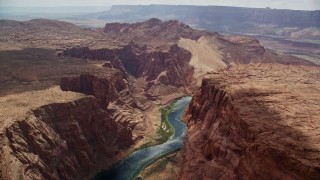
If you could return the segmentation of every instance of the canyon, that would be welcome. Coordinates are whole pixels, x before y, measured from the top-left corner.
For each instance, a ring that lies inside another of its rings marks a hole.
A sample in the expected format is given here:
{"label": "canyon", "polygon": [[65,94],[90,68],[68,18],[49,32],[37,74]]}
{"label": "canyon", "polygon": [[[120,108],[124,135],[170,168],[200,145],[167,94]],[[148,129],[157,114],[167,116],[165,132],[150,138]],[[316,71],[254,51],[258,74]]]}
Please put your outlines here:
{"label": "canyon", "polygon": [[[93,171],[102,167],[106,167],[111,165],[112,161],[118,160],[124,157],[123,151],[127,149],[134,143],[135,135],[132,131],[133,127],[138,123],[141,112],[134,112],[135,116],[128,117],[125,113],[126,106],[119,108],[107,108],[111,103],[119,92],[124,92],[126,87],[121,72],[114,69],[110,69],[103,76],[81,75],[77,78],[61,78],[61,90],[70,90],[83,93],[83,94],[61,91],[59,87],[55,86],[48,89],[36,91],[26,92],[6,96],[1,99],[1,120],[9,124],[3,130],[1,143],[2,143],[1,157],[2,161],[2,173],[4,177],[15,179],[19,178],[36,179],[65,179],[82,178],[89,175]],[[68,89],[70,86],[74,88],[80,87],[80,89]],[[119,119],[114,116],[124,116]],[[105,159],[110,161],[102,161],[99,159]],[[114,102],[116,107],[119,102]],[[93,95],[88,96],[84,94]]]}
{"label": "canyon", "polygon": [[81,28],[73,24],[54,20],[37,19],[28,21],[21,21],[0,20],[0,103],[0,138],[1,148],[0,179],[89,179],[103,169],[109,168],[135,150],[147,144],[158,144],[159,134],[155,133],[162,123],[159,108],[180,97],[194,94],[184,118],[188,126],[187,135],[181,153],[181,172],[180,179],[196,179],[201,177],[210,179],[243,177],[250,179],[258,175],[262,178],[275,177],[282,178],[319,178],[319,149],[317,129],[319,85],[319,68],[314,62],[284,54],[279,54],[262,46],[257,39],[251,36],[235,35],[227,35],[196,29],[176,20],[163,21],[153,18],[142,22],[130,23],[108,23],[102,28]]}

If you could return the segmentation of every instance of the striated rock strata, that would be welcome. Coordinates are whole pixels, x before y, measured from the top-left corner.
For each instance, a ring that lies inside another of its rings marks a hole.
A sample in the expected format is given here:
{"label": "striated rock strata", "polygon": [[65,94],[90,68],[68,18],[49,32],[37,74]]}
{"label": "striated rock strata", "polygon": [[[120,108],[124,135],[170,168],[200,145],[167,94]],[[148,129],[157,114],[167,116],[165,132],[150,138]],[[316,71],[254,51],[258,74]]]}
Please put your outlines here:
{"label": "striated rock strata", "polygon": [[180,179],[284,179],[320,179],[320,139],[318,131],[320,125],[318,121],[320,105],[319,67],[272,65],[260,65],[237,66],[208,76],[204,79],[200,88],[194,95],[185,116],[185,120],[188,124],[188,132],[182,152],[182,166]]}
{"label": "striated rock strata", "polygon": [[115,72],[117,73],[113,73],[112,77],[104,77],[103,75],[99,75],[83,74],[77,77],[65,77],[61,78],[60,82],[60,86],[63,91],[70,91],[82,93],[87,95],[91,95],[95,96],[98,100],[102,108],[106,108],[108,106],[109,102],[114,100],[118,98],[118,93],[126,88],[127,88],[127,86],[126,82],[123,78],[123,76],[121,72]]}
{"label": "striated rock strata", "polygon": [[[101,108],[109,112],[114,120],[119,123],[134,130],[134,137],[137,138],[140,136],[135,133],[137,129],[144,131],[145,116],[141,112],[147,109],[152,105],[147,102],[141,102],[139,99],[135,98],[133,94],[128,86],[127,80],[123,78],[123,75],[120,71],[116,70],[110,75],[97,74],[93,75],[89,74],[83,74],[79,76],[75,77],[65,77],[61,78],[60,82],[60,86],[63,91],[68,91],[79,92],[88,95],[92,95],[96,97],[99,104]],[[139,127],[135,128],[138,123]]]}
{"label": "striated rock strata", "polygon": [[132,75],[137,78],[141,77],[145,77],[147,81],[151,81],[159,78],[160,82],[167,85],[171,85],[180,86],[190,84],[192,79],[192,67],[188,64],[191,56],[190,52],[187,51],[175,45],[171,46],[169,50],[164,52],[163,51],[147,52],[140,48],[136,46],[132,45],[128,45],[120,49],[113,50],[105,49],[91,50],[87,48],[75,48],[69,49],[64,51],[64,55],[73,57],[94,59],[110,61],[113,66],[114,67],[120,70],[124,73],[126,78],[128,77],[128,73]]}
{"label": "striated rock strata", "polygon": [[16,163],[10,163],[6,169],[10,172],[3,172],[4,176],[13,178],[36,179],[80,179],[87,176],[101,167],[101,165],[111,165],[108,161],[101,161],[116,158],[118,153],[133,144],[131,129],[115,122],[110,113],[100,108],[100,107],[95,97],[85,97],[74,101],[62,103],[55,103],[42,106],[33,110],[24,118],[17,121],[6,129],[4,143],[8,145],[3,147],[3,159],[16,159]]}
{"label": "striated rock strata", "polygon": [[[138,131],[143,131],[145,127],[144,118],[141,111],[148,108],[138,100],[134,100],[128,88],[127,82],[120,71],[112,69],[106,69],[106,73],[85,74],[75,77],[67,77],[61,78],[60,85],[61,89],[65,91],[74,91],[72,92],[65,92],[56,89],[52,89],[14,95],[0,100],[9,104],[1,106],[9,112],[3,111],[4,115],[10,120],[1,134],[1,173],[3,177],[10,179],[84,179],[89,177],[103,168],[108,167],[122,158],[127,154],[137,138],[141,138]],[[20,111],[13,112],[11,107],[20,106],[21,103],[24,108],[16,108]],[[24,100],[29,98],[31,102],[24,102]]]}

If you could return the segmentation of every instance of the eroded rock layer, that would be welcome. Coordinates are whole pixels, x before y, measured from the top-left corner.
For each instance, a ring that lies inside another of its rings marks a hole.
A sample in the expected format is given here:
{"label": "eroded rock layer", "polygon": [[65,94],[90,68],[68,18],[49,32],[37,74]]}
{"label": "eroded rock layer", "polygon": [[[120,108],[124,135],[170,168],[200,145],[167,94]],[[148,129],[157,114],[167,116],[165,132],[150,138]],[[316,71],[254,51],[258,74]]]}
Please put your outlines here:
{"label": "eroded rock layer", "polygon": [[112,40],[112,43],[118,44],[118,47],[98,48],[93,45],[82,47],[75,47],[64,50],[61,55],[87,59],[104,60],[109,62],[116,68],[120,70],[128,77],[128,73],[136,78],[145,78],[146,82],[145,91],[148,91],[155,84],[169,85],[177,87],[185,87],[193,85],[202,78],[204,74],[210,71],[214,71],[235,64],[264,63],[297,64],[312,65],[315,64],[300,58],[276,54],[266,49],[260,45],[258,40],[253,37],[236,35],[221,35],[217,33],[210,32],[193,29],[187,25],[177,21],[163,21],[154,18],[143,22],[129,24],[127,23],[114,23],[106,24],[103,32],[105,37]]}
{"label": "eroded rock layer", "polygon": [[194,95],[185,116],[188,126],[188,132],[182,152],[182,162],[181,179],[292,179],[320,179],[320,173],[320,137],[318,131],[320,125],[318,121],[319,117],[320,104],[319,67],[272,65],[260,65],[236,66],[215,74],[208,75],[203,81],[201,87]]}
{"label": "eroded rock layer", "polygon": [[[136,130],[136,125],[140,123],[139,127],[138,129],[143,131],[145,127],[142,125],[145,117],[141,112],[147,109],[152,105],[147,102],[142,102],[138,99],[134,97],[133,93],[129,89],[127,80],[123,78],[123,74],[120,71],[112,69],[114,73],[110,73],[106,75],[102,74],[97,74],[93,75],[89,74],[83,74],[79,76],[75,77],[65,77],[61,78],[60,83],[61,90],[66,91],[70,91],[82,93],[88,95],[92,95],[97,98],[97,102],[98,102],[101,108],[109,112],[114,120],[119,123],[133,130]],[[134,133],[135,138],[139,136]],[[110,71],[111,69],[106,69]]]}
{"label": "eroded rock layer", "polygon": [[189,64],[191,53],[175,45],[171,46],[169,50],[164,52],[163,51],[147,52],[145,50],[133,45],[129,45],[119,49],[112,50],[108,49],[91,50],[87,48],[74,48],[64,51],[64,55],[73,57],[94,59],[110,61],[113,66],[114,67],[121,70],[127,78],[127,72],[137,78],[141,77],[145,77],[147,81],[151,81],[159,79],[160,82],[166,85],[172,85],[179,86],[191,84],[193,68]]}
{"label": "eroded rock layer", "polygon": [[[3,108],[8,108],[16,104],[19,104],[20,98],[24,99],[27,97],[31,99],[39,98],[33,106],[25,104],[26,108],[20,109],[17,115],[10,111],[5,116],[9,118],[13,118],[6,127],[1,135],[1,173],[3,177],[15,179],[19,178],[30,179],[79,179],[88,178],[98,171],[111,165],[124,157],[129,149],[134,143],[138,136],[135,130],[136,125],[142,122],[144,118],[139,108],[144,110],[148,108],[137,100],[133,100],[134,104],[124,102],[124,99],[130,99],[132,98],[125,79],[120,71],[112,68],[105,68],[106,73],[85,74],[75,77],[65,77],[61,79],[60,85],[61,89],[68,92],[64,92],[55,88],[52,89],[20,94],[8,98],[2,102],[10,102]],[[140,131],[144,130],[144,124],[138,126]],[[46,93],[48,97],[42,98]]]}
{"label": "eroded rock layer", "polygon": [[[95,97],[85,97],[72,102],[48,104],[35,109],[31,112],[23,119],[17,121],[6,129],[5,138],[4,142],[8,145],[3,151],[4,159],[10,159],[10,156],[18,161],[9,164],[8,172],[3,172],[6,176],[11,177],[30,179],[67,179],[82,178],[87,176],[103,165],[111,164],[100,161],[115,158],[117,153],[133,144],[131,129],[115,122],[110,113],[100,108],[100,107]],[[16,170],[16,174],[11,173]]]}
{"label": "eroded rock layer", "polygon": [[102,108],[106,108],[108,106],[109,102],[114,100],[118,98],[118,93],[123,90],[127,88],[127,86],[126,82],[123,78],[123,76],[121,72],[115,72],[117,73],[113,73],[111,77],[110,76],[104,77],[103,74],[99,75],[83,74],[77,77],[65,77],[61,78],[60,82],[60,86],[63,91],[70,91],[82,93],[88,95],[92,95],[96,97],[99,101],[99,105],[100,104]]}

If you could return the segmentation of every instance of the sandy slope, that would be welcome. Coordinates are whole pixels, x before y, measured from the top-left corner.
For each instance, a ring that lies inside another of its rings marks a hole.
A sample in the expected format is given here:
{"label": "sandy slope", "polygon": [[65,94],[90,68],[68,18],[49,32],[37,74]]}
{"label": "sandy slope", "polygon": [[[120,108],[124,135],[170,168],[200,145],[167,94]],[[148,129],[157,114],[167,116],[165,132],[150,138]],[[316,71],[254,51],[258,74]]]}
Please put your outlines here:
{"label": "sandy slope", "polygon": [[186,49],[192,53],[192,57],[190,62],[190,66],[191,65],[195,67],[195,78],[197,79],[197,83],[200,85],[202,77],[208,72],[212,71],[216,71],[219,69],[225,68],[226,64],[222,61],[222,55],[218,47],[218,42],[214,37],[210,37],[202,36],[201,38],[197,40],[198,41],[182,38],[180,39],[178,45],[181,47]]}

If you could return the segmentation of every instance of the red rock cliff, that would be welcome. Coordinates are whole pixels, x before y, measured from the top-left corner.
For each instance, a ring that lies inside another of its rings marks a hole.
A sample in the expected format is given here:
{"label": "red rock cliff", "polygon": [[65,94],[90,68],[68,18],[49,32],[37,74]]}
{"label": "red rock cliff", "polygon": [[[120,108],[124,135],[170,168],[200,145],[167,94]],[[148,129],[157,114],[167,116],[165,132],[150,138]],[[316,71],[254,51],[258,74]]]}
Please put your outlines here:
{"label": "red rock cliff", "polygon": [[[107,72],[99,74],[97,72],[95,75],[87,74],[83,74],[79,76],[75,77],[65,77],[61,78],[60,82],[60,86],[61,90],[66,91],[70,91],[82,93],[88,95],[92,95],[97,98],[97,102],[98,102],[101,108],[107,111],[111,114],[113,119],[118,123],[135,130],[136,125],[140,123],[144,124],[144,118],[145,118],[142,114],[142,112],[150,107],[150,103],[146,102],[142,102],[138,99],[134,97],[133,93],[131,92],[126,79],[125,79],[120,71],[113,69],[106,69]],[[140,126],[140,130],[144,130]]]}
{"label": "red rock cliff", "polygon": [[100,108],[100,107],[95,97],[86,97],[72,102],[49,104],[35,109],[23,119],[16,122],[6,129],[5,141],[8,145],[3,147],[8,149],[4,152],[9,152],[11,156],[15,156],[11,159],[16,159],[19,166],[13,166],[17,169],[22,179],[81,179],[87,176],[103,167],[109,166],[111,162],[122,157],[118,153],[122,150],[128,148],[133,142],[131,129],[115,122],[110,113]]}
{"label": "red rock cliff", "polygon": [[201,178],[217,179],[221,177],[228,179],[235,178],[237,175],[233,171],[238,166],[240,157],[245,153],[245,149],[251,139],[250,134],[247,129],[247,125],[244,121],[240,119],[234,107],[233,100],[225,91],[218,86],[211,83],[209,79],[204,79],[200,88],[194,95],[185,116],[185,118],[188,124],[188,132],[183,149],[183,164],[181,174],[181,179],[203,179]]}
{"label": "red rock cliff", "polygon": [[70,91],[82,93],[87,95],[91,95],[95,96],[98,100],[101,107],[106,108],[110,102],[118,98],[118,93],[123,90],[127,88],[127,85],[121,72],[117,71],[111,75],[99,75],[83,74],[78,77],[65,77],[61,78],[60,82],[60,86],[63,91]]}
{"label": "red rock cliff", "polygon": [[[311,103],[320,99],[319,92],[318,80],[314,73],[320,70],[316,67],[312,68],[277,65],[261,65],[255,65],[235,67],[209,76],[203,80],[201,87],[194,95],[185,116],[188,126],[188,131],[182,151],[182,160],[181,179],[320,179],[319,162],[320,152],[318,131],[319,123],[312,120],[320,117],[318,113],[319,105]],[[280,73],[286,73],[287,77],[279,78]],[[302,76],[307,84],[297,80]]]}
{"label": "red rock cliff", "polygon": [[110,61],[113,66],[118,69],[125,73],[124,77],[128,77],[127,72],[137,78],[144,77],[149,81],[156,80],[162,72],[161,83],[168,85],[181,86],[190,84],[192,80],[193,71],[193,67],[189,65],[189,62],[191,57],[191,53],[186,50],[181,48],[176,45],[171,46],[168,51],[157,51],[149,52],[142,48],[134,45],[128,45],[122,48],[114,50],[103,49],[99,50],[90,50],[87,48],[74,48],[66,50],[64,53],[65,56],[70,56],[82,58],[86,58]]}

